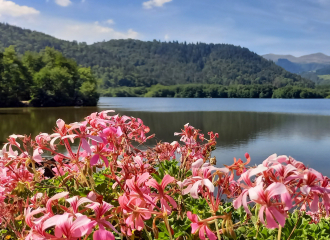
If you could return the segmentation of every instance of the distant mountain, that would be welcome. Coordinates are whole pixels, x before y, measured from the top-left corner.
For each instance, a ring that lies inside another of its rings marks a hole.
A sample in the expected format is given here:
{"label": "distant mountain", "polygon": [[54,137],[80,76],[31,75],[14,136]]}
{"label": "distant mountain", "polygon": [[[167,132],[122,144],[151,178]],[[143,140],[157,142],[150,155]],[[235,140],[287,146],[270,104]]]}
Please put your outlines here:
{"label": "distant mountain", "polygon": [[322,68],[315,71],[305,72],[300,73],[301,76],[305,78],[309,79],[317,84],[324,85],[330,85],[330,65],[326,65],[328,66]]}
{"label": "distant mountain", "polygon": [[282,67],[288,71],[292,73],[297,73],[301,74],[307,72],[312,72],[330,66],[330,56],[328,56],[322,53],[316,53],[314,54],[306,55],[299,57],[295,57],[291,55],[285,55],[267,54],[262,56],[266,59],[274,61],[277,65]]}
{"label": "distant mountain", "polygon": [[41,51],[47,46],[52,47],[62,52],[65,56],[76,60],[78,64],[92,67],[93,72],[102,80],[101,87],[105,88],[125,86],[132,87],[146,87],[157,84],[169,85],[199,83],[228,85],[241,84],[247,85],[254,84],[270,84],[277,87],[289,85],[296,85],[313,87],[315,83],[287,71],[246,48],[227,44],[212,44],[198,43],[194,44],[180,43],[176,41],[170,42],[150,41],[146,42],[132,39],[122,40],[113,40],[91,44],[66,41],[38,32],[0,23],[0,51],[11,45],[15,45],[18,53],[23,54],[27,51]]}
{"label": "distant mountain", "polygon": [[285,55],[267,54],[262,56],[268,60],[271,60],[275,62],[276,62],[280,59],[286,59],[290,61],[290,62],[304,64],[314,63],[325,64],[330,64],[330,56],[328,56],[322,53],[316,53],[314,54],[304,55],[300,57],[295,57],[291,55]]}

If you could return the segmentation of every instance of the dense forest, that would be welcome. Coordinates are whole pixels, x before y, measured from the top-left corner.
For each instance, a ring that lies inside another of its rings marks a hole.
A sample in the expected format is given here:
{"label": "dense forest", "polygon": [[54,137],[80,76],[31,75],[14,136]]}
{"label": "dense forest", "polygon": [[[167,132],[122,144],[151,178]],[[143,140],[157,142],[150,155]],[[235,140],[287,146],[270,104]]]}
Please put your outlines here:
{"label": "dense forest", "polygon": [[102,80],[100,87],[104,89],[116,87],[148,87],[158,84],[166,85],[189,84],[193,83],[230,85],[237,84],[247,85],[252,84],[270,84],[276,87],[282,87],[288,85],[295,85],[307,87],[313,87],[314,83],[295,74],[290,73],[282,68],[245,48],[227,44],[188,43],[151,41],[147,42],[136,40],[111,40],[107,42],[101,42],[90,45],[85,43],[71,42],[57,39],[45,34],[20,28],[6,24],[0,24],[0,50],[14,44],[18,53],[23,54],[27,51],[39,52],[47,46],[62,52],[65,57],[71,58],[84,67],[91,67],[96,76]]}
{"label": "dense forest", "polygon": [[97,92],[97,81],[90,68],[83,67],[79,67],[74,60],[67,59],[59,52],[49,47],[47,47],[39,53],[27,51],[22,56],[18,56],[13,45],[0,52],[0,107],[18,106],[22,106],[22,101],[29,101],[30,106],[60,106],[83,105],[96,105],[98,101],[99,95]]}

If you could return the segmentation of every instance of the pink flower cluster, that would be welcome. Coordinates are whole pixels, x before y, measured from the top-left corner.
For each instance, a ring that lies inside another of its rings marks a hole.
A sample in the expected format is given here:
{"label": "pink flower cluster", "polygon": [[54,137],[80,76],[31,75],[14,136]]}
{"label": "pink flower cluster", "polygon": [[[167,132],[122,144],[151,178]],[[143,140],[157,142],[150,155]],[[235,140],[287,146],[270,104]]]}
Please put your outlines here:
{"label": "pink flower cluster", "polygon": [[260,165],[255,168],[252,168],[243,173],[238,181],[242,189],[241,193],[234,201],[234,207],[238,208],[242,205],[247,213],[251,215],[248,205],[248,197],[251,199],[250,203],[255,203],[260,207],[259,214],[260,221],[268,228],[278,228],[279,225],[284,226],[288,211],[293,208],[303,211],[310,209],[310,214],[325,214],[328,218],[330,202],[329,199],[330,188],[328,178],[312,168],[308,168],[302,163],[290,157],[284,156],[278,156],[275,154],[269,157]]}
{"label": "pink flower cluster", "polygon": [[[87,116],[83,122],[67,124],[59,118],[53,134],[41,133],[32,140],[30,136],[11,135],[0,153],[0,225],[12,231],[19,239],[86,239],[89,235],[96,239],[115,239],[114,234],[122,237],[141,236],[144,230],[149,239],[157,238],[159,230],[156,223],[163,222],[168,230],[169,238],[173,239],[174,232],[169,221],[174,212],[183,218],[187,217],[191,222],[191,234],[198,234],[200,239],[216,239],[226,231],[234,235],[231,215],[224,212],[219,214],[222,198],[234,199],[233,204],[236,209],[242,206],[250,217],[252,208],[258,211],[259,221],[268,228],[284,227],[288,212],[292,208],[310,212],[317,219],[329,215],[330,205],[330,190],[328,178],[290,157],[271,155],[260,166],[248,167],[250,156],[246,154],[246,162],[234,159],[232,166],[215,167],[215,159],[210,156],[216,145],[217,134],[210,132],[207,138],[196,129],[186,124],[181,132],[175,134],[181,137],[182,145],[177,142],[167,143],[160,142],[153,148],[139,148],[152,136],[147,136],[150,130],[141,119],[126,116],[108,115],[109,110]],[[195,199],[204,198],[208,204],[212,217],[201,219],[184,205],[187,198]],[[44,190],[53,187],[41,185],[49,178],[45,175],[46,170],[62,182],[57,188],[63,191],[50,197]],[[171,175],[166,169],[161,181],[157,181],[158,170],[162,167],[164,162],[176,159],[178,164],[178,173]],[[105,170],[104,174],[108,187],[100,191],[95,189],[94,174]],[[72,192],[80,187],[91,189],[86,197],[77,196]],[[218,220],[226,223],[227,228],[218,229]],[[22,227],[17,228],[17,221],[23,221]],[[152,222],[152,226],[147,226],[146,221]],[[66,151],[58,151],[63,145]],[[44,156],[53,156],[51,161]],[[216,231],[211,225],[216,224]],[[235,172],[239,179],[234,178]]]}

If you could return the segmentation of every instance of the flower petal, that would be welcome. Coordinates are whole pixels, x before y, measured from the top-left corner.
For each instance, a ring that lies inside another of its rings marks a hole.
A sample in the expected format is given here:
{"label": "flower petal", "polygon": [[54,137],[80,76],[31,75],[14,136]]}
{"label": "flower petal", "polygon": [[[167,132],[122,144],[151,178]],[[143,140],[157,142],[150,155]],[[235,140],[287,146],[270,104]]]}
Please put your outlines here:
{"label": "flower petal", "polygon": [[90,146],[85,138],[81,138],[82,147],[90,156],[92,153]]}
{"label": "flower petal", "polygon": [[203,182],[203,183],[209,190],[209,191],[213,193],[214,191],[214,186],[212,182],[208,179],[204,179]]}
{"label": "flower petal", "polygon": [[283,227],[284,227],[285,223],[285,216],[281,213],[274,207],[269,207],[268,209],[274,217],[279,224]]}
{"label": "flower petal", "polygon": [[213,232],[206,226],[205,227],[207,237],[208,235],[209,240],[216,240],[217,238]]}
{"label": "flower petal", "polygon": [[110,232],[100,228],[100,229],[94,232],[93,236],[93,240],[115,240],[115,239],[114,235]]}
{"label": "flower petal", "polygon": [[268,199],[269,199],[274,196],[276,195],[280,195],[281,194],[287,192],[287,190],[284,184],[276,182],[277,183],[273,183],[266,188],[266,191],[268,191]]}
{"label": "flower petal", "polygon": [[202,180],[198,180],[200,181],[195,182],[191,188],[190,191],[191,196],[196,199],[198,199],[198,189],[201,184]]}
{"label": "flower petal", "polygon": [[318,194],[314,193],[313,201],[312,202],[310,206],[311,211],[313,212],[317,212],[318,210],[318,205],[319,199]]}
{"label": "flower petal", "polygon": [[163,190],[164,190],[167,185],[172,182],[175,181],[175,178],[170,176],[171,175],[166,174],[163,179],[161,183],[161,186]]}
{"label": "flower petal", "polygon": [[192,168],[198,168],[202,166],[204,162],[203,159],[199,159],[193,163],[192,164]]}
{"label": "flower petal", "polygon": [[95,166],[93,165],[97,164],[98,161],[100,156],[99,154],[95,154],[91,159],[90,162],[91,166]]}
{"label": "flower petal", "polygon": [[273,216],[267,207],[265,208],[266,216],[267,223],[266,227],[271,229],[276,228],[278,228],[279,227],[275,220],[274,220]]}

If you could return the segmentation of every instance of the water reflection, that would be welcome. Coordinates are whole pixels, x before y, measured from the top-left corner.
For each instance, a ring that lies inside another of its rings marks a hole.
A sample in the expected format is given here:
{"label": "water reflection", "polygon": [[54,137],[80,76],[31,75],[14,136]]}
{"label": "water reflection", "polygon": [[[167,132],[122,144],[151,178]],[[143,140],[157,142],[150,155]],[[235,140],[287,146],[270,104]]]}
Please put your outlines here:
{"label": "water reflection", "polygon": [[[232,161],[232,157],[244,157],[244,152],[249,152],[252,157],[253,163],[259,163],[269,155],[275,152],[293,156],[298,160],[305,161],[312,167],[319,169],[325,174],[330,175],[330,166],[328,163],[328,157],[330,153],[330,116],[255,112],[230,112],[226,111],[202,112],[163,112],[129,111],[121,106],[117,106],[116,112],[141,118],[150,128],[152,133],[156,133],[157,138],[148,142],[149,145],[153,145],[157,141],[161,140],[170,142],[179,138],[173,136],[173,132],[180,131],[184,124],[189,123],[195,127],[201,129],[205,134],[209,131],[219,132],[219,136],[217,149],[214,153],[217,157],[219,167],[223,164],[228,164]],[[51,133],[57,119],[61,118],[69,123],[83,120],[83,118],[93,112],[104,110],[104,107],[100,108],[96,107],[80,108],[64,107],[66,108],[34,108],[0,109],[0,143],[5,142],[7,137],[11,134],[15,133],[20,134],[30,134],[34,136],[41,132],[46,132]]]}
{"label": "water reflection", "polygon": [[[123,111],[117,110],[120,114],[124,114],[140,118],[150,127],[152,133],[156,133],[157,139],[170,142],[175,139],[173,133],[180,130],[184,124],[189,123],[204,132],[213,131],[219,133],[218,145],[225,147],[236,147],[242,144],[246,144],[250,141],[255,139],[259,136],[285,139],[292,136],[303,138],[307,138],[312,141],[317,140],[321,140],[330,135],[330,116],[285,114],[273,113],[242,112],[151,112]],[[36,135],[41,132],[51,132],[58,118],[62,118],[68,123],[80,121],[90,113],[103,110],[98,108],[30,108],[23,108],[19,109],[4,109],[0,110],[0,142],[4,142],[9,135],[15,133]]]}

